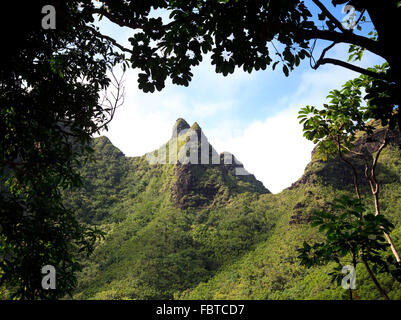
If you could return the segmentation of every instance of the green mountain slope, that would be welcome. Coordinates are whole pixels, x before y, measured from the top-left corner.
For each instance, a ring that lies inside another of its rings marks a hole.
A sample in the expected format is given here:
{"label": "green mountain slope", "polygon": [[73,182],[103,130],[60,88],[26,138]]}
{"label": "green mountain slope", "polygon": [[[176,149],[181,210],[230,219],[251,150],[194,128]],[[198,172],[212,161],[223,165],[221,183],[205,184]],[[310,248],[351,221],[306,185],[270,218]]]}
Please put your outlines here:
{"label": "green mountain slope", "polygon": [[[219,154],[209,145],[206,154],[198,142],[207,140],[198,124],[191,127],[182,119],[177,119],[171,139],[158,150],[141,157],[126,157],[105,137],[94,139],[94,145],[96,162],[87,164],[80,169],[85,179],[84,189],[79,192],[66,195],[66,205],[76,209],[80,219],[86,223],[97,225],[106,233],[105,239],[99,242],[93,255],[85,263],[74,298],[81,299],[345,299],[349,296],[346,291],[331,284],[328,274],[331,266],[309,269],[300,266],[295,251],[303,242],[316,240],[323,236],[309,227],[308,218],[314,210],[324,208],[337,196],[352,192],[349,170],[335,158],[324,162],[315,159],[308,165],[303,176],[289,188],[274,196],[252,175],[237,175],[245,169],[231,154]],[[401,248],[401,150],[397,147],[399,136],[394,136],[392,144],[383,151],[378,169],[378,179],[382,181],[383,213],[397,226],[392,235],[396,247]],[[357,268],[357,294],[362,299],[380,299],[363,268]],[[401,299],[401,285],[389,277],[380,275],[380,279],[391,298]],[[184,163],[192,151],[197,151],[199,164]],[[367,206],[373,207],[365,185],[362,189]],[[169,163],[178,158],[179,164]],[[148,162],[157,159],[154,164]]]}

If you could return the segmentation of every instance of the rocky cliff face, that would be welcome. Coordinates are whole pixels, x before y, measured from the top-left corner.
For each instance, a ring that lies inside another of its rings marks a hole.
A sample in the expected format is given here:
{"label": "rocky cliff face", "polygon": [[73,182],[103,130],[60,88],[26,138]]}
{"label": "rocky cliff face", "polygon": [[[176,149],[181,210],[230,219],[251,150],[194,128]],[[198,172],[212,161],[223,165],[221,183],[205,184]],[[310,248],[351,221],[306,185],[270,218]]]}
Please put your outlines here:
{"label": "rocky cliff face", "polygon": [[170,151],[173,144],[178,144],[177,151],[178,155],[174,170],[174,180],[171,187],[171,198],[177,207],[183,208],[192,207],[204,207],[218,202],[225,201],[232,195],[237,193],[246,192],[271,193],[254,176],[245,171],[244,166],[231,154],[227,152],[219,154],[208,141],[201,128],[196,122],[190,127],[185,120],[179,118],[174,125],[172,139],[169,141]]}
{"label": "rocky cliff face", "polygon": [[[120,178],[121,189],[126,185],[135,185],[130,192],[135,194],[145,188],[151,177],[156,177],[162,181],[157,187],[161,193],[169,192],[169,198],[177,208],[185,209],[189,207],[200,208],[217,205],[224,205],[231,197],[241,193],[248,192],[262,194],[271,193],[266,187],[251,174],[246,171],[243,165],[235,156],[228,152],[218,153],[210,143],[198,123],[190,125],[183,119],[179,118],[174,125],[170,139],[157,150],[149,153],[142,157],[129,158],[116,148],[112,144],[106,137],[100,137],[95,140],[96,149],[104,156],[109,157],[107,161],[112,162],[118,161],[124,163],[125,169],[121,169],[122,165],[109,171],[112,176],[117,172]],[[138,175],[133,179],[129,178],[134,171]],[[162,178],[163,173],[169,172]]]}
{"label": "rocky cliff face", "polygon": [[177,137],[180,133],[190,128],[189,124],[184,120],[184,119],[181,118],[177,119],[172,131],[172,139]]}
{"label": "rocky cliff face", "polygon": [[[292,190],[301,187],[306,184],[314,184],[319,180],[324,183],[340,187],[353,186],[353,180],[352,169],[337,156],[329,158],[327,161],[315,158],[317,146],[312,150],[312,161],[308,164],[302,177],[291,185],[288,189]],[[379,148],[384,141],[386,129],[378,128],[373,134],[369,136],[365,134],[359,137],[355,142],[355,151],[365,154],[366,157],[371,157]],[[351,154],[349,154],[345,157],[349,158],[355,166],[359,176],[359,181],[362,186],[368,184],[364,176],[364,164],[362,158]],[[399,148],[401,145],[401,137],[398,130],[392,130],[387,133],[388,145],[386,148]]]}

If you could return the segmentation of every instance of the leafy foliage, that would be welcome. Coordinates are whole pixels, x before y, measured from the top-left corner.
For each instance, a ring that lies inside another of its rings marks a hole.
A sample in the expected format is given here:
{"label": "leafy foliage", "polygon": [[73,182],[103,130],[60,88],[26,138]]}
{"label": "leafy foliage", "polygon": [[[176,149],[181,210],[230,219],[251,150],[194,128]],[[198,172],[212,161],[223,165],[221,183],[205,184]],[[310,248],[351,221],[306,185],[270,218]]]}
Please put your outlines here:
{"label": "leafy foliage", "polygon": [[[323,109],[318,109],[313,106],[307,106],[300,109],[298,118],[303,126],[304,136],[318,145],[318,155],[323,154],[326,160],[328,155],[339,152],[346,153],[354,147],[354,143],[356,139],[356,134],[366,133],[370,135],[373,133],[373,126],[367,121],[371,119],[372,111],[376,108],[369,99],[369,95],[362,98],[362,89],[366,89],[368,85],[372,85],[373,79],[363,75],[358,78],[348,81],[343,85],[341,90],[332,90],[328,96],[329,104],[323,104]],[[362,103],[366,101],[366,106]]]}
{"label": "leafy foliage", "polygon": [[[338,265],[336,271],[341,270],[344,262],[339,260],[348,255],[352,257],[352,263],[355,267],[360,257],[367,263],[372,263],[373,270],[379,272],[390,272],[388,263],[383,257],[383,253],[389,246],[384,237],[383,232],[390,233],[394,226],[382,215],[375,215],[371,213],[367,213],[359,199],[352,199],[345,197],[337,199],[330,212],[322,211],[318,211],[314,213],[311,219],[311,227],[319,227],[319,231],[324,231],[326,242],[317,242],[311,246],[304,241],[303,248],[298,249],[301,264],[310,268],[315,265],[319,265],[326,264],[330,261],[335,261]],[[333,279],[339,286],[344,275],[337,272],[332,272]],[[392,261],[391,256],[388,261]]]}
{"label": "leafy foliage", "polygon": [[[110,110],[106,110],[99,101],[99,92],[109,86],[106,70],[116,64],[121,58],[120,54],[114,53],[109,43],[97,38],[84,27],[93,20],[91,16],[79,9],[77,1],[57,2],[57,29],[46,31],[40,27],[41,9],[48,1],[36,1],[14,8],[13,12],[29,12],[29,17],[24,22],[22,28],[16,28],[13,37],[4,50],[0,71],[0,197],[1,208],[0,223],[1,228],[0,253],[0,284],[7,287],[12,297],[26,299],[61,297],[70,292],[76,283],[76,272],[79,268],[78,251],[91,252],[97,235],[94,230],[86,228],[75,220],[74,213],[63,207],[61,190],[80,187],[81,181],[75,166],[82,155],[88,158],[91,151],[90,143],[92,134],[96,132],[107,122]],[[58,269],[57,292],[45,291],[40,287],[41,267],[51,263]]]}
{"label": "leafy foliage", "polygon": [[[362,23],[367,23],[366,14],[370,15],[374,21],[368,32],[373,30],[379,23],[386,26],[391,22],[376,13],[374,1],[332,1],[332,7],[317,0],[307,4],[301,0],[239,1],[197,1],[154,0],[139,3],[131,1],[100,1],[100,6],[96,8],[85,3],[85,12],[105,17],[115,24],[133,29],[137,31],[129,40],[131,44],[130,49],[114,43],[121,50],[130,54],[130,62],[133,67],[141,70],[138,76],[139,88],[146,92],[152,92],[163,89],[168,78],[175,84],[187,86],[193,77],[192,68],[198,65],[206,54],[210,54],[212,64],[216,66],[216,72],[225,76],[234,72],[235,68],[241,68],[247,72],[264,70],[271,64],[273,71],[280,63],[286,76],[306,58],[312,56],[314,47],[312,40],[317,39],[333,41],[333,46],[340,42],[349,43],[351,56],[359,59],[364,50],[369,50],[389,61],[393,71],[392,78],[399,84],[399,71],[393,59],[393,53],[387,49],[391,46],[388,36],[381,28],[376,31],[377,37],[366,37],[360,33]],[[335,17],[332,12],[335,6],[346,4],[354,6],[360,15],[355,29],[348,30]],[[324,59],[324,53],[315,66],[326,63],[332,63],[353,69],[350,65],[336,61]],[[388,3],[385,8],[395,16],[400,15],[394,3]],[[162,19],[158,12],[169,12],[169,19]],[[374,75],[359,68],[359,72]],[[107,38],[97,32],[98,37]]]}

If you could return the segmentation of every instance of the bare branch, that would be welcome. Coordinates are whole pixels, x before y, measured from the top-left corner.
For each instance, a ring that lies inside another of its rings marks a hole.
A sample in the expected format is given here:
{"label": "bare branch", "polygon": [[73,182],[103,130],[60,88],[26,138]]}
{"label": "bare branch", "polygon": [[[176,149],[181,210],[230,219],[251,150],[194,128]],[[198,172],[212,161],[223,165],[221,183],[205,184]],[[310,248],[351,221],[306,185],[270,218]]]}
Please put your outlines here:
{"label": "bare branch", "polygon": [[[320,61],[322,61],[326,53],[338,43],[334,41],[334,42],[323,50],[320,57],[316,63],[315,60],[313,57],[313,51],[311,51],[311,60],[312,62],[312,58],[315,63],[313,66],[312,63],[310,63],[311,67],[316,70],[319,66],[320,65]],[[313,45],[313,49],[315,46],[315,42]]]}
{"label": "bare branch", "polygon": [[[124,81],[124,71],[119,79],[117,78],[112,69],[111,71],[112,80],[111,83],[116,90],[116,92],[111,92],[105,91],[101,101],[100,105],[104,107],[106,112],[109,114],[109,119],[97,128],[98,131],[107,126],[111,121],[114,117],[116,109],[123,105],[125,101],[125,88],[123,85]],[[110,94],[112,98],[109,97],[109,93]]]}

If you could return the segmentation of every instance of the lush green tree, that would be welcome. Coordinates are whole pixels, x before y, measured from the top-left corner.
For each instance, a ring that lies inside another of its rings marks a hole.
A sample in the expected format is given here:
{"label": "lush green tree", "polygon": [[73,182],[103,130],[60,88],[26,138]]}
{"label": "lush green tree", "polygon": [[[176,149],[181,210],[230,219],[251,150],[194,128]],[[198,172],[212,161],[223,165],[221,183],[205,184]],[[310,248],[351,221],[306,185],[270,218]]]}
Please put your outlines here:
{"label": "lush green tree", "polygon": [[[369,185],[374,202],[376,215],[380,214],[379,190],[380,190],[376,175],[377,164],[382,151],[388,144],[388,136],[389,128],[382,129],[382,135],[377,134],[373,135],[374,129],[369,121],[371,116],[372,106],[372,101],[367,100],[365,105],[365,101],[362,97],[362,89],[370,86],[374,80],[365,75],[363,75],[356,79],[347,81],[343,86],[342,90],[332,90],[328,96],[330,100],[328,104],[324,104],[323,108],[319,109],[313,106],[307,106],[301,109],[299,113],[300,123],[303,123],[304,136],[309,140],[313,141],[317,146],[316,155],[320,156],[324,159],[331,155],[336,154],[352,169],[356,197],[361,200],[356,162],[360,158],[363,162],[363,173]],[[357,134],[368,134],[368,141],[375,141],[379,146],[370,152],[367,148],[356,148]],[[401,261],[399,255],[388,234],[384,233],[398,263]],[[347,154],[355,157],[353,158],[347,157]],[[385,67],[376,67],[380,70]]]}
{"label": "lush green tree", "polygon": [[[114,112],[113,106],[101,102],[100,91],[106,89],[110,82],[105,71],[120,60],[120,55],[114,53],[109,43],[97,38],[85,25],[94,19],[78,8],[78,1],[54,1],[57,15],[56,30],[41,28],[41,9],[48,1],[37,1],[23,4],[16,3],[12,14],[18,14],[19,22],[15,26],[15,32],[6,33],[4,40],[8,44],[4,47],[0,70],[0,229],[0,287],[6,286],[11,297],[26,299],[60,297],[70,292],[75,284],[75,274],[79,267],[77,260],[83,252],[90,253],[96,238],[96,232],[79,224],[72,213],[62,205],[61,189],[72,188],[80,186],[80,177],[75,167],[79,155],[89,155],[91,135],[105,125]],[[41,287],[41,268],[49,263],[57,270],[56,290],[45,291]],[[6,41],[11,34],[13,41]],[[2,23],[11,21],[5,18]]]}
{"label": "lush green tree", "polygon": [[[369,275],[382,296],[388,300],[389,298],[375,276],[375,272],[384,272],[391,273],[399,279],[399,267],[393,268],[394,263],[388,263],[395,259],[391,255],[387,261],[383,254],[388,246],[382,232],[390,233],[394,227],[383,215],[377,215],[367,212],[359,199],[351,199],[347,197],[337,199],[330,212],[322,211],[316,211],[311,218],[311,226],[315,227],[319,227],[319,231],[324,231],[325,235],[325,242],[317,242],[311,245],[304,241],[303,247],[298,249],[301,264],[310,267],[325,264],[331,261],[335,261],[338,265],[332,273],[332,281],[336,281],[340,285],[344,276],[341,272],[344,266],[344,257],[350,257],[353,268],[356,270],[357,263],[361,261],[367,269]],[[352,289],[350,286],[350,299],[352,299]]]}

